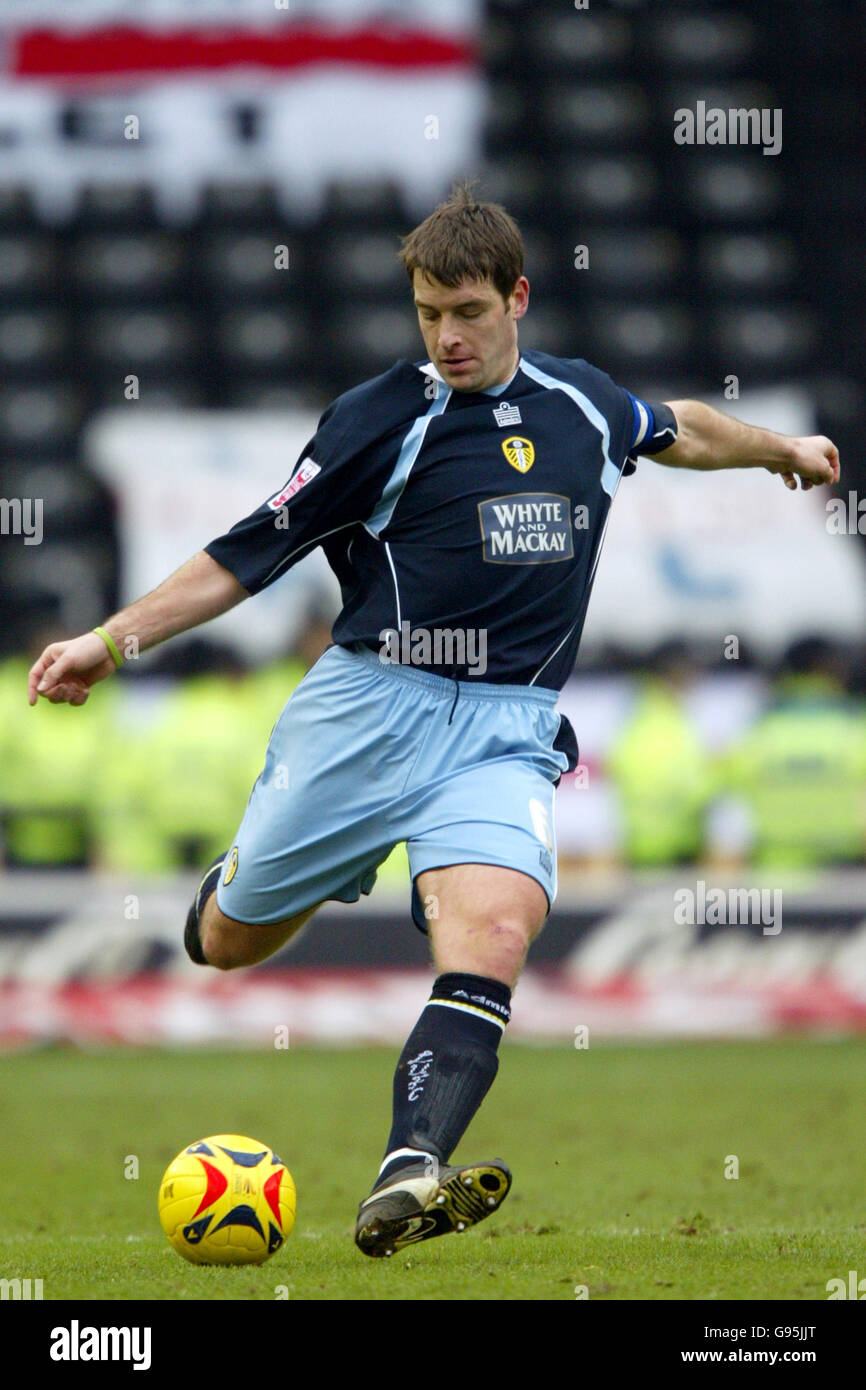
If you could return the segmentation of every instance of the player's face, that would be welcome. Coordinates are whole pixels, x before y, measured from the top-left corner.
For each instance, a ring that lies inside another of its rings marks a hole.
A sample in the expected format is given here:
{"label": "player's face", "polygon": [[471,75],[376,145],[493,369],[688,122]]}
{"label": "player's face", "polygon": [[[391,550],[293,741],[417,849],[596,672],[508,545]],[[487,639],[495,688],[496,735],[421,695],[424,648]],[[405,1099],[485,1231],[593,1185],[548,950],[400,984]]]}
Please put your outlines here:
{"label": "player's face", "polygon": [[470,392],[482,390],[508,381],[518,366],[517,321],[527,311],[529,286],[524,276],[519,278],[509,299],[505,301],[491,282],[465,279],[453,289],[415,269],[413,280],[414,297],[421,331],[429,358],[447,384],[457,390]]}

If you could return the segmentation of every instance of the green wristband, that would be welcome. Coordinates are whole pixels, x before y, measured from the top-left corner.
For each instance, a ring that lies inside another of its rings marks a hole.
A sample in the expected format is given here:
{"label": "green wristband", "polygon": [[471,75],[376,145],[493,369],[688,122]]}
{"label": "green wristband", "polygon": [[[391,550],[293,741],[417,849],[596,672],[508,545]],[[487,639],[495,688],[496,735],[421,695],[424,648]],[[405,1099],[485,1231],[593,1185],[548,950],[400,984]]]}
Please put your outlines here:
{"label": "green wristband", "polygon": [[115,667],[119,669],[123,664],[123,660],[115,643],[108,632],[102,626],[97,626],[92,630],[102,638],[110,653],[115,664]]}

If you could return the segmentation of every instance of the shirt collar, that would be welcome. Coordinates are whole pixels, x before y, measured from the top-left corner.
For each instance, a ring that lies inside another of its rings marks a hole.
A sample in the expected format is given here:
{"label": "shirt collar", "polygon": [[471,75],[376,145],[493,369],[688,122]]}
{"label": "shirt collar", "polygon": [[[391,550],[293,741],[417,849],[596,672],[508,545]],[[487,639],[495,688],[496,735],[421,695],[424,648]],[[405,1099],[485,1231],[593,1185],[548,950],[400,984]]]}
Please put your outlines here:
{"label": "shirt collar", "polygon": [[[522,358],[520,358],[514,373],[507,382],[484,389],[477,394],[484,394],[498,396],[504,393],[514,382],[522,366]],[[428,362],[418,367],[421,373],[427,377],[431,377],[445,385],[447,384],[432,362]]]}

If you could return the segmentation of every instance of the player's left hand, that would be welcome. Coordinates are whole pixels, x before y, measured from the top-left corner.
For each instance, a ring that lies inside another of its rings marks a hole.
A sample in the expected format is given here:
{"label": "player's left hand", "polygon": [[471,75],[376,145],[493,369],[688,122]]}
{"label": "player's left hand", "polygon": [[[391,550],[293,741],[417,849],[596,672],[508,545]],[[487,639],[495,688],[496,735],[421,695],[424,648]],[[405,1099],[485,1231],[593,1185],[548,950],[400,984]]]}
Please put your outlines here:
{"label": "player's left hand", "polygon": [[799,477],[801,490],[809,490],[812,486],[837,483],[840,476],[840,467],[838,449],[826,436],[797,437],[792,440],[794,455],[792,464],[780,474],[786,486],[792,490],[797,490],[797,478]]}

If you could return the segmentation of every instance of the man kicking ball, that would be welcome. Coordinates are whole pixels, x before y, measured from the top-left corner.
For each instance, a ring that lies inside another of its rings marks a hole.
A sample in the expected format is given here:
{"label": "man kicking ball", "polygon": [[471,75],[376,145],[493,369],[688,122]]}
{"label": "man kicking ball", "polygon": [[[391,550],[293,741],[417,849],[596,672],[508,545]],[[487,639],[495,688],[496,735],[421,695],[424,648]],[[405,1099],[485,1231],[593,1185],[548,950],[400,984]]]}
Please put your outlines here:
{"label": "man kicking ball", "polygon": [[405,840],[411,868],[413,920],[429,934],[436,973],[432,993],[400,1056],[394,1079],[392,1126],[372,1193],[360,1205],[355,1241],[366,1254],[385,1257],[412,1243],[472,1226],[498,1208],[511,1187],[509,1169],[499,1160],[453,1167],[448,1161],[494,1080],[515,983],[556,896],[553,791],[578,758],[574,733],[554,706],[573,667],[613,494],[639,454],[690,469],[766,468],[793,489],[838,481],[838,451],[825,437],[793,438],[750,427],[695,401],[640,401],[587,362],[518,349],[518,325],[530,301],[519,228],[501,206],[476,202],[468,185],[461,186],[404,240],[402,249],[427,358],[400,362],[331,403],[285,484],[260,507],[194,556],[157,588],[85,635],[49,645],[30,670],[29,698],[83,704],[92,686],[122,665],[122,647],[134,635],[141,652],[223,613],[273,582],[310,549],[321,544],[341,586],[343,602],[330,647],[293,693],[278,720],[234,843],[206,872],[188,918],[184,941],[192,960],[224,970],[253,965],[280,949],[326,900],[357,901],[394,845]]}

